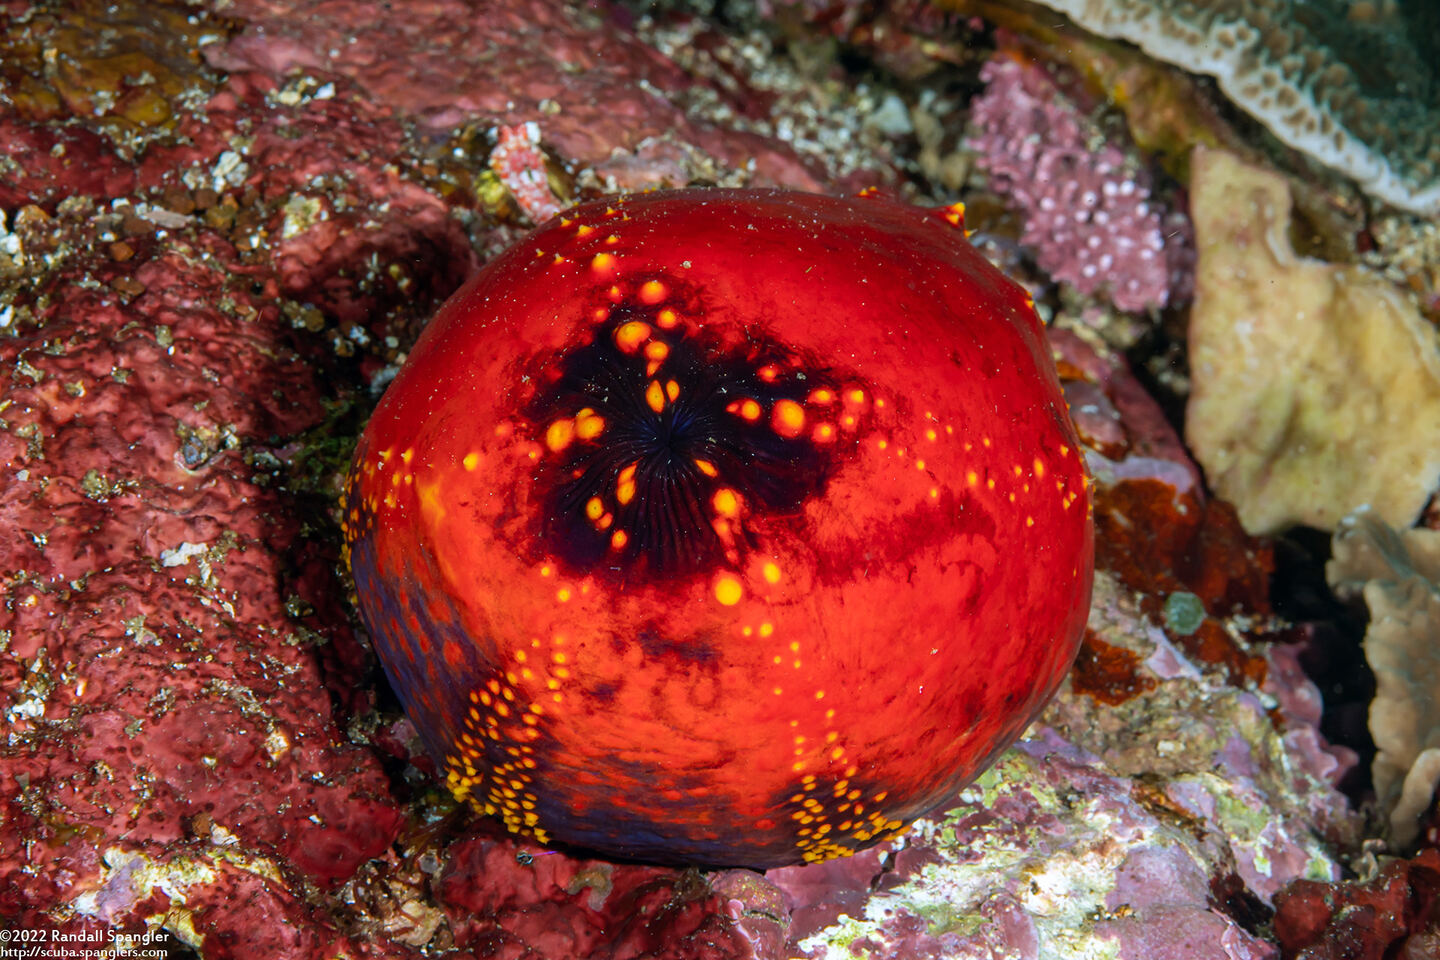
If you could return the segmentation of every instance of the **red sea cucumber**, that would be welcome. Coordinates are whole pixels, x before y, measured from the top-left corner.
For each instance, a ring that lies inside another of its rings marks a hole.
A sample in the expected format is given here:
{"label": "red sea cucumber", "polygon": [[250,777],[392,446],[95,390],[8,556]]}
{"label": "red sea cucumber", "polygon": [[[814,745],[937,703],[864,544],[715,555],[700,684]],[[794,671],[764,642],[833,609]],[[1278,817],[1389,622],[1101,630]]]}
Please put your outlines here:
{"label": "red sea cucumber", "polygon": [[636,860],[763,867],[842,856],[893,836],[978,774],[1036,715],[1072,663],[1088,609],[1094,549],[1084,466],[1039,322],[1028,299],[963,241],[959,210],[924,211],[875,198],[847,200],[778,191],[682,190],[584,204],[549,222],[487,265],[433,319],[362,436],[348,485],[345,531],[361,609],[392,682],[454,792],[518,833]]}

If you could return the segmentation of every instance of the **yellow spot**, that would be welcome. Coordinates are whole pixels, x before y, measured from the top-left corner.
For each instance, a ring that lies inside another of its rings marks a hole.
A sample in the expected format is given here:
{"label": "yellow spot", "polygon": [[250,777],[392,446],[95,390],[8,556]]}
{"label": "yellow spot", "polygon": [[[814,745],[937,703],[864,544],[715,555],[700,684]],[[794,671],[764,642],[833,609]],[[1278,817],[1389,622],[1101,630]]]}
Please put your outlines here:
{"label": "yellow spot", "polygon": [[729,488],[721,488],[712,496],[712,505],[717,515],[728,518],[733,518],[739,513],[740,500],[735,491]]}
{"label": "yellow spot", "polygon": [[705,476],[713,478],[718,475],[718,471],[716,467],[708,461],[700,459],[695,459],[694,462],[696,466]]}
{"label": "yellow spot", "polygon": [[715,582],[714,591],[717,601],[725,606],[733,606],[739,602],[743,595],[743,587],[739,580],[732,576],[727,574],[719,577]]}
{"label": "yellow spot", "polygon": [[678,383],[674,380],[668,380],[665,386],[665,392],[666,396],[671,402],[675,402],[678,398],[680,391]]}
{"label": "yellow spot", "polygon": [[593,521],[598,519],[604,514],[604,506],[599,497],[592,497],[586,503],[585,510],[587,517]]}
{"label": "yellow spot", "polygon": [[925,470],[926,465],[924,460],[917,460],[915,465],[917,470],[921,471]]}
{"label": "yellow spot", "polygon": [[[817,690],[814,695],[815,700],[822,700],[826,695],[824,690]],[[839,756],[843,755],[843,749],[839,748],[832,754],[833,757],[838,759]]]}
{"label": "yellow spot", "polygon": [[929,497],[932,499],[939,499],[940,491],[938,487],[932,487],[929,491]]}
{"label": "yellow spot", "polygon": [[614,334],[614,338],[616,345],[622,352],[629,353],[635,352],[645,340],[649,338],[651,331],[650,325],[641,321],[630,321],[617,328]]}
{"label": "yellow spot", "polygon": [[1034,526],[1034,518],[1031,516],[1026,516],[1026,527],[1030,527]]}
{"label": "yellow spot", "polygon": [[645,346],[644,354],[648,360],[657,364],[661,362],[668,356],[669,346],[662,341],[657,340],[649,343]]}
{"label": "yellow spot", "polygon": [[664,284],[657,280],[652,280],[643,284],[639,289],[638,296],[641,302],[648,305],[654,305],[664,300],[668,293]]}
{"label": "yellow spot", "polygon": [[647,404],[655,413],[659,413],[663,411],[665,403],[665,396],[661,386],[658,381],[652,380],[647,388],[645,396]]}
{"label": "yellow spot", "polygon": [[612,234],[606,237],[604,242],[608,245],[613,245],[618,244],[619,240],[619,236]]}
{"label": "yellow spot", "polygon": [[557,651],[552,654],[552,661],[557,664],[565,664],[567,661],[567,655],[562,651]]}
{"label": "yellow spot", "polygon": [[670,308],[664,308],[657,313],[656,320],[659,326],[664,329],[671,329],[677,325],[679,321],[679,317],[676,311]]}
{"label": "yellow spot", "polygon": [[738,409],[739,415],[744,419],[752,422],[756,420],[761,416],[762,410],[758,402],[752,399],[747,398],[740,402]]}
{"label": "yellow spot", "polygon": [[819,388],[811,392],[807,401],[813,404],[824,406],[834,402],[835,396],[834,392],[827,388]]}
{"label": "yellow spot", "polygon": [[783,399],[776,403],[772,411],[771,423],[774,431],[782,437],[793,438],[801,433],[805,424],[805,416],[803,408],[793,400]]}
{"label": "yellow spot", "polygon": [[477,468],[480,459],[479,454],[475,452],[470,452],[462,459],[462,464],[465,470],[473,472]]}
{"label": "yellow spot", "polygon": [[1043,478],[1045,473],[1045,465],[1038,456],[1033,462],[1032,468],[1036,478]]}
{"label": "yellow spot", "polygon": [[812,433],[812,439],[817,443],[825,444],[833,441],[835,434],[835,427],[829,423],[823,423],[818,425]]}
{"label": "yellow spot", "polygon": [[548,448],[553,452],[559,452],[569,445],[575,434],[575,425],[572,420],[566,419],[553,422],[546,431],[545,441]]}
{"label": "yellow spot", "polygon": [[407,465],[410,463],[413,458],[414,454],[413,448],[409,448],[402,452],[401,457],[402,462]]}
{"label": "yellow spot", "polygon": [[775,584],[779,582],[781,578],[781,571],[778,565],[772,562],[767,562],[763,568],[763,575],[766,581],[771,584]]}
{"label": "yellow spot", "polygon": [[928,441],[935,442],[938,438],[938,433],[934,429],[930,429],[926,431],[926,437]]}
{"label": "yellow spot", "polygon": [[845,405],[849,408],[854,408],[862,406],[865,400],[865,396],[864,391],[858,388],[853,388],[845,392],[844,401]]}
{"label": "yellow spot", "polygon": [[542,565],[539,572],[542,577],[548,577],[552,575],[553,569],[548,565]]}
{"label": "yellow spot", "polygon": [[612,549],[617,550],[623,549],[628,541],[628,534],[622,530],[617,530],[612,534],[611,541],[611,545]]}

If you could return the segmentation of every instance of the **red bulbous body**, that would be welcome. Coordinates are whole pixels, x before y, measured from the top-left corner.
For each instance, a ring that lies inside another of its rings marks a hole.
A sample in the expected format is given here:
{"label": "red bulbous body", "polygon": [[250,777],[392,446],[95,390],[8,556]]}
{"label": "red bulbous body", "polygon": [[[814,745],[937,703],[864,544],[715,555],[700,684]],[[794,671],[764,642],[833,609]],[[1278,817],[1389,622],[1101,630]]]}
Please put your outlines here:
{"label": "red bulbous body", "polygon": [[347,489],[346,535],[362,613],[393,684],[453,791],[518,832],[622,857],[661,862],[766,867],[843,855],[874,844],[950,798],[1020,734],[1055,690],[1074,658],[1088,609],[1094,547],[1084,469],[1041,327],[1026,296],[968,246],[952,212],[783,192],[682,190],[577,206],[493,260],[440,310],[382,400],[360,443]]}

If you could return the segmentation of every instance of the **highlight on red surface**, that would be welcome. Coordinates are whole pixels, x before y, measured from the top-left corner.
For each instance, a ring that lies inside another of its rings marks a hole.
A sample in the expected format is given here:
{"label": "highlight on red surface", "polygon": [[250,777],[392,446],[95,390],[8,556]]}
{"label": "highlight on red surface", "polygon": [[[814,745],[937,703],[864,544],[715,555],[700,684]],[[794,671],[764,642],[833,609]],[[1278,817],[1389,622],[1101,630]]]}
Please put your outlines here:
{"label": "highlight on red surface", "polygon": [[345,533],[362,614],[392,683],[454,793],[519,834],[626,858],[668,863],[767,867],[846,855],[896,835],[913,819],[946,802],[1024,730],[1058,686],[1075,655],[1089,606],[1093,535],[1083,459],[1031,301],[964,242],[962,212],[788,192],[692,189],[581,204],[543,226],[490,263],[440,310],[382,400],[359,445],[347,487]]}

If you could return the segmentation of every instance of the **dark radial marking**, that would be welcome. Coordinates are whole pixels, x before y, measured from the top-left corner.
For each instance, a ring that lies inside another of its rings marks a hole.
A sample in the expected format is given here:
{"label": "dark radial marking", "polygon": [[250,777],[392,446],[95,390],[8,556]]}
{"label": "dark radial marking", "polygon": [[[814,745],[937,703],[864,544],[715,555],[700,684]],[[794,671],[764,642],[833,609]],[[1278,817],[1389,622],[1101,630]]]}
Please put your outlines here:
{"label": "dark radial marking", "polygon": [[[818,389],[840,390],[835,377],[802,366],[801,360],[775,343],[750,341],[743,350],[724,351],[683,325],[663,330],[645,308],[622,307],[593,329],[593,341],[560,355],[550,386],[541,389],[528,412],[538,431],[588,408],[605,421],[603,432],[592,439],[577,439],[543,458],[538,478],[546,499],[545,541],[553,556],[586,572],[618,571],[622,576],[684,574],[732,561],[750,547],[742,518],[733,523],[718,515],[713,500],[718,491],[731,490],[741,499],[745,516],[796,513],[806,499],[822,491],[845,442],[815,443],[808,426],[795,437],[781,436],[770,420],[776,403],[786,399],[801,405]],[[665,357],[649,373],[643,349],[623,350],[615,338],[621,326],[636,319],[651,325],[647,343],[664,343]],[[740,415],[733,405],[747,400],[757,403],[762,414],[750,420]],[[609,520],[603,524],[586,510],[598,496]],[[654,409],[656,383],[665,394],[661,410]],[[624,546],[613,546],[614,532],[623,530]],[[620,495],[628,480],[633,482],[633,496]],[[728,532],[728,540],[716,531],[717,518]]]}

